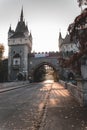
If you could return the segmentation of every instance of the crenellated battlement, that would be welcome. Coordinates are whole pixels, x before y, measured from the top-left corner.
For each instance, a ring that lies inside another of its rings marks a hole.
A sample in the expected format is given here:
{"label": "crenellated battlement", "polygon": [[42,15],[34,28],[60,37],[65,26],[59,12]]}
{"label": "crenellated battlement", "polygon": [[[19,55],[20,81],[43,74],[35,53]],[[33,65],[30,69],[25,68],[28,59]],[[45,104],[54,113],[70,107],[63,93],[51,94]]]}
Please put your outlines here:
{"label": "crenellated battlement", "polygon": [[47,52],[33,52],[29,54],[29,57],[34,57],[38,58],[43,57],[54,57],[59,55],[59,52],[58,51],[54,52],[55,51],[49,52],[51,51]]}

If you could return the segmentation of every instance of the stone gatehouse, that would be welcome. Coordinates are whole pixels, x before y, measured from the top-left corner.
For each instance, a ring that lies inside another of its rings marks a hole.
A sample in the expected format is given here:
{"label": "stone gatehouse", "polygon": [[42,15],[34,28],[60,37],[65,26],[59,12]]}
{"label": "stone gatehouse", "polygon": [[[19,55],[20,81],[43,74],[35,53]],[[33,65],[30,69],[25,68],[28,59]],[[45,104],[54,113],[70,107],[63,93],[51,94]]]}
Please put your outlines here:
{"label": "stone gatehouse", "polygon": [[8,65],[8,80],[14,81],[15,80],[19,78],[20,79],[26,78],[25,79],[25,80],[29,78],[29,75],[32,75],[32,79],[34,77],[34,73],[36,69],[42,65],[46,64],[50,66],[57,72],[61,69],[59,69],[58,57],[59,53],[57,52],[40,53],[36,54],[37,53],[31,53],[32,47],[32,35],[30,31],[29,32],[28,27],[25,23],[23,12],[23,8],[22,8],[19,22],[18,22],[15,30],[12,30],[11,25],[8,32],[8,44],[9,48]]}

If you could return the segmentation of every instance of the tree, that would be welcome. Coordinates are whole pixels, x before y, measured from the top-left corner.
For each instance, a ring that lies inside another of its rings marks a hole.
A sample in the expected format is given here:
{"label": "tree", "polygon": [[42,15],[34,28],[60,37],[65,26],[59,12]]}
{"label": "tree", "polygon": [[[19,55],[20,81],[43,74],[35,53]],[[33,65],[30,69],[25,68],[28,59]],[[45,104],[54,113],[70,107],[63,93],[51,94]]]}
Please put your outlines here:
{"label": "tree", "polygon": [[78,16],[76,17],[73,23],[74,24],[70,24],[68,30],[70,34],[71,38],[72,41],[74,37],[76,40],[76,42],[77,40],[79,44],[79,48],[81,52],[85,50],[86,48],[87,50],[87,25],[86,27],[87,23],[87,8],[85,9],[84,9],[82,13]]}
{"label": "tree", "polygon": [[0,82],[4,81],[3,80],[3,69],[4,71],[3,65],[3,61],[2,57],[3,59],[4,48],[3,44],[0,44]]}
{"label": "tree", "polygon": [[0,44],[0,60],[2,60],[3,55],[4,51],[4,47],[3,44]]}
{"label": "tree", "polygon": [[[67,66],[71,65],[74,69],[75,71],[75,69],[78,70],[78,74],[80,72],[81,75],[81,58],[83,55],[87,55],[87,8],[85,8],[80,15],[77,16],[72,24],[69,25],[68,29],[70,36],[71,40],[75,39],[76,43],[80,44],[79,45],[79,52],[76,53],[71,57],[70,58],[67,62],[66,60],[66,64]],[[87,0],[79,0],[79,2],[87,2]],[[85,3],[80,3],[83,4]]]}
{"label": "tree", "polygon": [[87,5],[87,0],[78,0],[76,1],[80,4],[77,5],[81,8],[81,13],[83,9],[82,8],[83,5]]}
{"label": "tree", "polygon": [[87,0],[77,0],[78,4],[79,2],[79,7],[81,7],[83,5],[87,5]]}

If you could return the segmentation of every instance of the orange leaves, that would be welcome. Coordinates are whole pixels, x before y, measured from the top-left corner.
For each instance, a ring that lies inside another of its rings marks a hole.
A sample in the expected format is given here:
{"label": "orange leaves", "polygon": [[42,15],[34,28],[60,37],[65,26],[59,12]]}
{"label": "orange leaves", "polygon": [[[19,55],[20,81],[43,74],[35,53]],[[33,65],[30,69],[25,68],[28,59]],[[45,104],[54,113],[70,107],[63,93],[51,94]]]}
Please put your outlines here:
{"label": "orange leaves", "polygon": [[0,61],[2,58],[4,50],[4,47],[1,43],[0,46]]}

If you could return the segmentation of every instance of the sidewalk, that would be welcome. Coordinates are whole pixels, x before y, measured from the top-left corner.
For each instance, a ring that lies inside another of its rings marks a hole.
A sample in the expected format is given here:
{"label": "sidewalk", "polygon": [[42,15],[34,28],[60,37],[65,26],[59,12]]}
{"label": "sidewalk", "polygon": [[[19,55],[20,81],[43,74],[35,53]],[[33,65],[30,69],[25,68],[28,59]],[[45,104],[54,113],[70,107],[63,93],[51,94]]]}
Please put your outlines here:
{"label": "sidewalk", "polygon": [[24,87],[25,85],[29,84],[29,81],[15,81],[17,82],[12,82],[0,83],[0,93],[11,90],[16,89],[20,87]]}
{"label": "sidewalk", "polygon": [[59,84],[57,84],[55,83],[52,87],[52,89],[50,93],[49,100],[48,100],[44,116],[43,120],[41,124],[41,126],[39,130],[87,130],[87,108],[85,107],[81,107],[70,94],[64,87]]}

